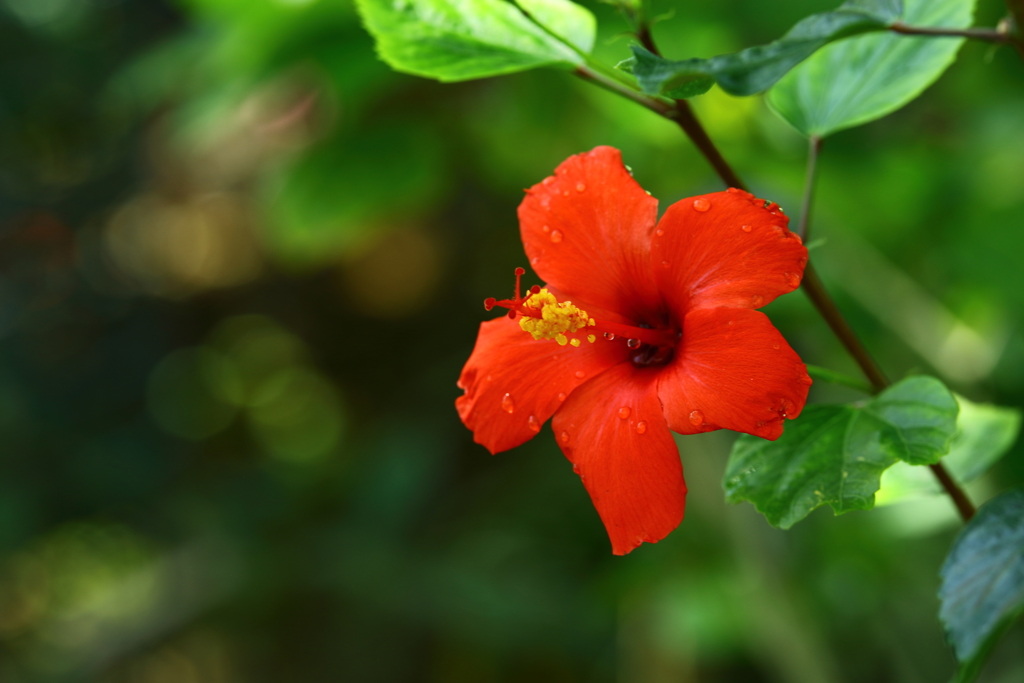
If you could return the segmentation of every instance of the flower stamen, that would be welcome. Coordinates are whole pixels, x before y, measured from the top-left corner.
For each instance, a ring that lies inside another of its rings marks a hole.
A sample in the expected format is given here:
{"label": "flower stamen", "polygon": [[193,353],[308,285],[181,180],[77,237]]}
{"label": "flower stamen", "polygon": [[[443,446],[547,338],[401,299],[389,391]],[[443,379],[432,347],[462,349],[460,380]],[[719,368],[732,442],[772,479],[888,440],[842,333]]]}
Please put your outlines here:
{"label": "flower stamen", "polygon": [[554,294],[536,284],[531,287],[526,297],[521,296],[521,277],[526,271],[522,268],[515,268],[516,281],[514,298],[502,300],[489,298],[484,301],[484,308],[489,311],[496,306],[509,309],[508,317],[513,320],[520,316],[519,323],[521,328],[531,334],[535,340],[552,339],[563,345],[569,344],[578,348],[584,339],[590,343],[595,343],[599,334],[609,341],[619,339],[639,344],[639,342],[660,347],[674,346],[678,337],[665,330],[638,327],[609,321],[596,320],[570,301],[559,302]]}

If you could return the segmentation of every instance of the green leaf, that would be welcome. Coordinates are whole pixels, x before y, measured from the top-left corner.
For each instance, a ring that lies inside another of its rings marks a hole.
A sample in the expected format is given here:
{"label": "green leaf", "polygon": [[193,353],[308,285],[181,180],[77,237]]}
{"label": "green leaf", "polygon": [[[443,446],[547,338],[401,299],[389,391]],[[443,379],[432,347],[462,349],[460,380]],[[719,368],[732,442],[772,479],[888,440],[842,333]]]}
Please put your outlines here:
{"label": "green leaf", "polygon": [[[377,49],[382,59],[396,70],[448,82],[459,81],[511,73],[541,66],[560,64],[572,66],[581,63],[582,58],[577,52],[530,19],[516,6],[503,0],[356,0],[367,29],[377,38]],[[569,26],[583,14],[579,11],[566,9],[568,0],[531,0],[527,4],[540,11],[538,20],[551,21],[550,30],[558,33],[566,31],[566,40],[586,42],[587,27]]]}
{"label": "green leaf", "polygon": [[515,0],[517,4],[539,24],[568,44],[587,54],[591,52],[595,41],[597,25],[594,15],[587,9],[569,0]]}
{"label": "green leaf", "polygon": [[639,46],[631,46],[635,57],[619,66],[634,73],[644,93],[673,96],[691,91],[695,94],[705,92],[715,81],[726,91],[734,95],[746,96],[767,90],[792,68],[831,41],[870,31],[884,30],[900,16],[900,3],[892,0],[854,0],[845,3],[836,10],[810,16],[800,21],[782,38],[767,45],[749,48],[737,53],[702,59],[671,61],[658,56]]}
{"label": "green leaf", "polygon": [[969,482],[981,476],[1011,448],[1019,434],[1023,417],[1019,409],[988,404],[974,403],[957,394],[960,411],[958,422],[959,430],[944,461],[960,482]]}
{"label": "green leaf", "polygon": [[941,570],[940,615],[961,667],[957,680],[965,683],[975,677],[998,638],[1024,609],[1024,490],[1017,489],[1004,494],[984,505],[957,538]]}
{"label": "green leaf", "polygon": [[[955,393],[960,409],[957,420],[957,433],[952,442],[949,453],[942,460],[954,478],[961,483],[966,483],[979,477],[1004,455],[1017,439],[1021,425],[1021,411],[1013,408],[973,402]],[[878,505],[894,503],[918,496],[944,494],[943,490],[931,472],[899,462],[884,473],[876,501]]]}
{"label": "green leaf", "polygon": [[[963,38],[914,37],[891,33],[857,37],[826,47],[788,74],[770,91],[768,100],[773,109],[804,135],[826,136],[840,130],[869,122],[892,112],[910,102],[939,77],[954,60]],[[907,0],[903,22],[912,26],[966,28],[972,24],[975,0]]]}
{"label": "green leaf", "polygon": [[936,379],[922,376],[908,378],[887,389],[871,400],[853,405],[808,405],[800,418],[787,426],[783,435],[774,443],[747,435],[736,440],[726,471],[724,486],[729,502],[750,501],[775,526],[788,528],[821,505],[829,504],[837,514],[872,507],[882,472],[899,460],[915,464],[936,463],[947,451],[956,429],[957,405],[951,393]]}

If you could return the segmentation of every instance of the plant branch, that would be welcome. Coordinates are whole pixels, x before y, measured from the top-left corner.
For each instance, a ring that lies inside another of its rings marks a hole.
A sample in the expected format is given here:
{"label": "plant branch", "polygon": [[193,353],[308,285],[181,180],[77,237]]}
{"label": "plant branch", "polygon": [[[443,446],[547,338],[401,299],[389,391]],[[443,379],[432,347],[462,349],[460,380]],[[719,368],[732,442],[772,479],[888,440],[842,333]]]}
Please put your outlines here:
{"label": "plant branch", "polygon": [[648,96],[621,82],[610,78],[588,65],[579,65],[575,71],[576,75],[597,85],[627,98],[667,119],[675,122],[691,140],[727,186],[742,189],[746,187],[729,165],[713,143],[685,100],[670,101],[660,97]]}
{"label": "plant branch", "polygon": [[946,492],[952,499],[960,515],[965,523],[971,520],[976,513],[976,509],[974,505],[963,490],[952,477],[942,463],[940,462],[929,466]]}
{"label": "plant branch", "polygon": [[672,119],[673,104],[664,98],[648,96],[628,85],[612,78],[596,70],[589,65],[580,65],[574,71],[575,75],[598,86],[627,98],[655,113],[665,118]]}
{"label": "plant branch", "polygon": [[[814,368],[822,380],[836,382],[863,389],[868,388],[870,393],[878,393],[891,384],[877,363],[846,321],[832,299],[812,264],[808,263],[805,268],[802,284],[805,293],[836,336],[857,363],[870,383],[870,387],[856,386],[842,379],[842,375],[820,368]],[[813,135],[810,141],[803,205],[799,228],[802,237],[809,235],[813,190],[816,178],[817,160],[822,142],[820,138]],[[956,506],[964,522],[968,522],[975,513],[975,508],[963,490],[945,468],[941,462],[929,466]]]}
{"label": "plant branch", "polygon": [[816,172],[817,162],[823,142],[822,137],[812,135],[809,140],[809,145],[805,186],[798,230],[798,234],[805,243],[809,240],[810,228],[810,218],[816,181]]}
{"label": "plant branch", "polygon": [[813,265],[808,263],[805,269],[801,286],[811,302],[850,355],[855,360],[876,393],[889,386],[890,382],[844,318],[825,288]]}
{"label": "plant branch", "polygon": [[896,22],[888,27],[892,32],[909,35],[940,37],[958,37],[1000,43],[1013,43],[1013,37],[1008,33],[999,29],[979,28],[956,29],[950,28],[924,27],[916,27],[907,25],[900,22]]}
{"label": "plant branch", "polygon": [[1012,44],[1016,49],[1020,55],[1022,60],[1024,60],[1024,30],[1024,0],[1006,0],[1006,4],[1010,15],[1000,23],[1006,27],[1007,33],[1012,37]]}
{"label": "plant branch", "polygon": [[[675,99],[670,118],[675,121],[698,149],[727,186],[745,190],[748,189],[721,154],[694,113],[688,101],[684,99]],[[654,41],[645,11],[636,20],[636,34],[638,39],[646,49],[656,55],[662,56]]]}
{"label": "plant branch", "polygon": [[708,136],[706,131],[695,115],[687,100],[676,100],[672,118],[680,126],[727,186],[747,190],[746,186],[733,170]]}

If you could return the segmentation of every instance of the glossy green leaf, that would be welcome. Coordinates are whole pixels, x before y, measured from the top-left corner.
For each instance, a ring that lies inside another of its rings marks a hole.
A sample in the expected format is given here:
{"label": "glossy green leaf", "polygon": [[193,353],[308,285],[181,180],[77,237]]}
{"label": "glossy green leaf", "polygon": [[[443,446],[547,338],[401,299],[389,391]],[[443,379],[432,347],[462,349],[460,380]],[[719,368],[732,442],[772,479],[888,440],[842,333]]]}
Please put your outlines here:
{"label": "glossy green leaf", "polygon": [[957,404],[951,393],[936,379],[922,376],[908,378],[887,389],[871,400],[851,405],[809,405],[799,419],[787,425],[783,436],[773,442],[746,435],[740,437],[734,446],[726,471],[724,486],[729,502],[750,501],[775,526],[788,528],[821,505],[829,504],[837,514],[872,507],[882,472],[897,461],[919,464],[936,463],[947,451],[956,430]]}
{"label": "glossy green leaf", "polygon": [[961,667],[957,680],[965,683],[976,676],[987,655],[1001,634],[1024,609],[1024,490],[1017,489],[1006,493],[985,504],[957,538],[941,570],[942,583],[939,593],[941,603],[940,615]]}
{"label": "glossy green leaf", "polygon": [[526,12],[539,24],[572,46],[585,53],[590,53],[593,47],[597,28],[596,19],[589,10],[569,0],[516,0],[516,4]]}
{"label": "glossy green leaf", "polygon": [[[893,33],[860,36],[826,47],[784,77],[769,93],[769,103],[786,120],[805,135],[825,136],[840,130],[869,122],[892,112],[910,102],[939,77],[954,60],[963,38],[914,37]],[[912,26],[963,28],[971,26],[976,0],[906,0],[903,22]]]}
{"label": "glossy green leaf", "polygon": [[[955,395],[960,408],[957,420],[957,433],[952,442],[949,453],[941,460],[955,479],[963,484],[978,478],[1007,453],[1018,437],[1021,425],[1021,410],[1014,408],[973,402],[960,395]],[[882,485],[877,497],[877,504],[890,504],[918,496],[944,494],[943,490],[931,472],[925,469],[910,466],[905,463],[898,463],[883,474]]]}
{"label": "glossy green leaf", "polygon": [[[517,6],[503,0],[356,0],[367,29],[376,37],[378,52],[382,59],[396,70],[448,82],[495,76],[553,64],[576,65],[582,60],[578,53],[529,18]],[[568,0],[531,0],[525,5],[539,13],[552,32],[565,33],[566,40],[586,42],[587,27],[570,26],[582,13],[576,10],[566,10]]]}
{"label": "glossy green leaf", "polygon": [[645,92],[680,97],[680,93],[701,94],[715,82],[732,95],[751,95],[768,89],[792,68],[830,42],[869,31],[884,30],[900,16],[900,3],[892,0],[854,0],[845,3],[836,10],[810,16],[800,21],[782,38],[767,45],[752,47],[736,53],[706,59],[668,60],[658,56],[639,46],[632,46],[634,57],[619,66],[632,72]]}

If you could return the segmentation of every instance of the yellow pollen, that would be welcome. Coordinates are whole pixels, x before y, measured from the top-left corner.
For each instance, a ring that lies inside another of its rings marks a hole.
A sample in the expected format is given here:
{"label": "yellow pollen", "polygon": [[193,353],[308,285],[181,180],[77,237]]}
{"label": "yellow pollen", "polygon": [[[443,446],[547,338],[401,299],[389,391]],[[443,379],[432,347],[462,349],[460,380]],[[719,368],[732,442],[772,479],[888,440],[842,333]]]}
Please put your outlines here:
{"label": "yellow pollen", "polygon": [[578,339],[569,339],[566,335],[595,324],[594,320],[585,312],[568,301],[559,303],[554,295],[544,288],[539,292],[532,294],[523,302],[523,306],[541,312],[539,317],[523,316],[519,322],[521,328],[531,334],[535,340],[554,339],[561,345],[571,344],[577,347],[581,344]]}
{"label": "yellow pollen", "polygon": [[587,339],[589,343],[594,343],[596,340],[596,336],[594,335],[588,335]]}

